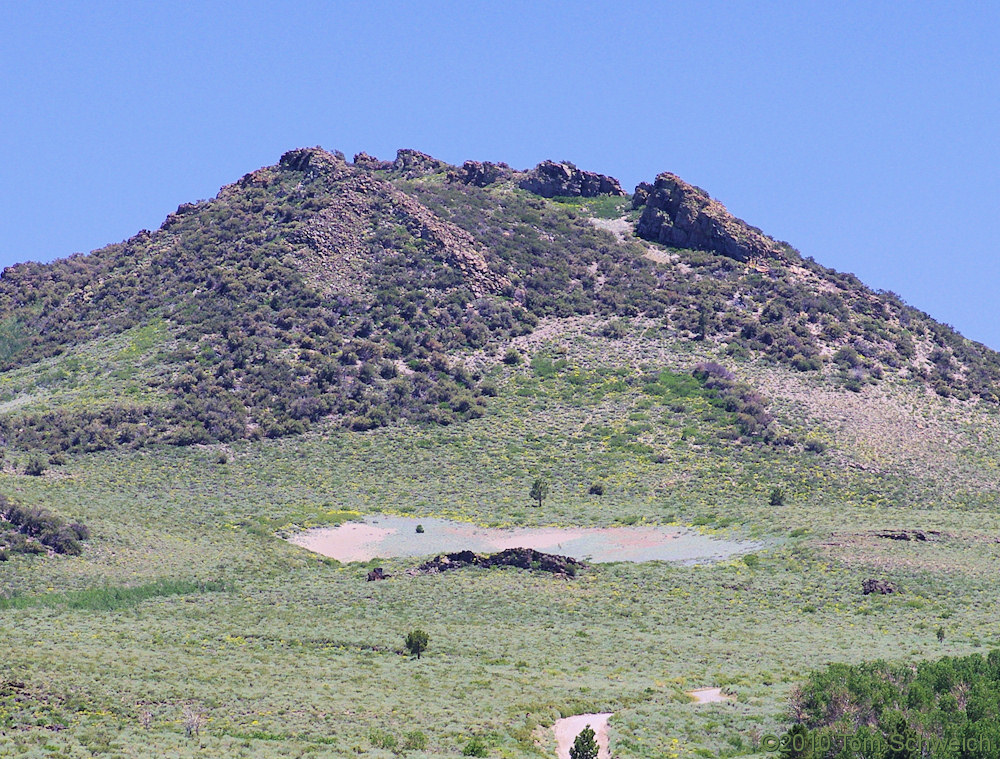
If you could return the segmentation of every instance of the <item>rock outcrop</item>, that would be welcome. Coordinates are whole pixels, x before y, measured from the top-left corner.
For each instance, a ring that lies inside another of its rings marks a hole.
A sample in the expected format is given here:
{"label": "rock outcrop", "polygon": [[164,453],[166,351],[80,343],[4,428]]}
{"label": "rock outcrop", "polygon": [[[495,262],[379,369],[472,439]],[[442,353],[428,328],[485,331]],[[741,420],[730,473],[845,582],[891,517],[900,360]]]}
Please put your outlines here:
{"label": "rock outcrop", "polygon": [[412,179],[443,171],[448,168],[448,164],[427,154],[411,149],[399,149],[393,165],[393,170],[402,174],[405,178]]}
{"label": "rock outcrop", "polygon": [[279,168],[305,172],[311,176],[318,176],[328,174],[340,175],[346,172],[346,160],[342,152],[336,151],[332,153],[327,151],[320,147],[294,149],[285,153],[279,159]]}
{"label": "rock outcrop", "polygon": [[643,183],[638,186],[633,197],[633,208],[645,207],[635,229],[639,237],[669,246],[710,251],[741,261],[757,258],[781,258],[782,251],[779,245],[756,228],[731,215],[723,205],[709,196],[705,191],[687,183],[671,173],[661,173],[653,184]]}
{"label": "rock outcrop", "polygon": [[886,595],[896,593],[897,589],[895,585],[889,581],[872,578],[868,578],[863,581],[862,586],[862,591],[864,595],[877,594]]}
{"label": "rock outcrop", "polygon": [[929,542],[938,540],[942,534],[939,531],[931,530],[926,531],[922,530],[904,530],[882,530],[874,533],[875,537],[899,541]]}
{"label": "rock outcrop", "polygon": [[626,196],[618,181],[612,177],[578,169],[574,164],[566,162],[558,163],[551,161],[544,161],[526,173],[518,183],[518,187],[546,198],[557,197],[592,197],[603,195]]}
{"label": "rock outcrop", "polygon": [[362,152],[355,154],[353,163],[357,167],[369,170],[392,170],[394,165],[393,162],[381,160],[362,151]]}
{"label": "rock outcrop", "polygon": [[448,181],[481,187],[487,186],[508,178],[513,175],[513,171],[509,165],[505,163],[496,164],[489,162],[467,161],[461,167],[449,171],[447,177]]}
{"label": "rock outcrop", "polygon": [[486,568],[508,566],[551,573],[556,575],[570,577],[575,576],[579,569],[586,567],[585,563],[570,557],[550,554],[527,548],[510,548],[494,554],[478,554],[469,550],[440,555],[411,570],[407,574],[435,574],[446,571],[474,566]]}

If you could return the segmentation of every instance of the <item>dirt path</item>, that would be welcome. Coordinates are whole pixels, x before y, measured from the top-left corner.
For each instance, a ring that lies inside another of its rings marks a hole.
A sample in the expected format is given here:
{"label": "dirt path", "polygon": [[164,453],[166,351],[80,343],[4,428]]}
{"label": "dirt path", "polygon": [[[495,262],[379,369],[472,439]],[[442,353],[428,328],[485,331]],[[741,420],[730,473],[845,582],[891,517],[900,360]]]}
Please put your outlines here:
{"label": "dirt path", "polygon": [[557,720],[553,725],[553,729],[557,742],[557,758],[562,759],[569,759],[569,752],[577,735],[589,725],[594,730],[599,749],[598,759],[610,759],[608,740],[607,722],[612,713],[599,713],[597,714],[582,714]]}

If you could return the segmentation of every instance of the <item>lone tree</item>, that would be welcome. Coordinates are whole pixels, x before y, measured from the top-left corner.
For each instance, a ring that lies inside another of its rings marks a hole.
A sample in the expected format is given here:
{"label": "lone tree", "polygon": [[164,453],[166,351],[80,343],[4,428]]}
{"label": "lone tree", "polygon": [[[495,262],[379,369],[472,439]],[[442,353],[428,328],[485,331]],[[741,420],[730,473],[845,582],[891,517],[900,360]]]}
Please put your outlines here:
{"label": "lone tree", "polygon": [[595,738],[595,732],[588,724],[576,737],[569,753],[571,759],[597,759],[599,750]]}
{"label": "lone tree", "polygon": [[530,497],[538,502],[538,507],[541,507],[544,500],[548,496],[549,487],[547,481],[543,478],[540,477],[535,479],[532,485],[530,493]]}
{"label": "lone tree", "polygon": [[416,656],[419,660],[422,652],[426,650],[429,642],[429,637],[426,632],[419,628],[413,630],[408,633],[405,639],[405,645],[410,654]]}

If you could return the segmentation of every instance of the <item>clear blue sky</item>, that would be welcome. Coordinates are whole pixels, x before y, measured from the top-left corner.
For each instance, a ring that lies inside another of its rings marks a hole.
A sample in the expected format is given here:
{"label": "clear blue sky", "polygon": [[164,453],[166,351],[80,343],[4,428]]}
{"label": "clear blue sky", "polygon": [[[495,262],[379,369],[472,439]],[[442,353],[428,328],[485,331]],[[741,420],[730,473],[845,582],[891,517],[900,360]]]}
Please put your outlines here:
{"label": "clear blue sky", "polygon": [[667,169],[708,190],[738,215],[827,265],[855,273],[873,287],[889,289],[971,337],[999,349],[997,232],[1000,195],[1000,3],[707,1],[627,3],[593,2],[278,2],[141,3],[95,1],[3,3],[0,9],[0,266],[24,260],[48,260],[123,239],[142,228],[154,228],[181,202],[204,198],[258,166],[274,163],[286,149],[309,144],[391,158],[399,147],[414,147],[451,162],[489,158],[525,168],[549,157],[615,175],[629,188]]}

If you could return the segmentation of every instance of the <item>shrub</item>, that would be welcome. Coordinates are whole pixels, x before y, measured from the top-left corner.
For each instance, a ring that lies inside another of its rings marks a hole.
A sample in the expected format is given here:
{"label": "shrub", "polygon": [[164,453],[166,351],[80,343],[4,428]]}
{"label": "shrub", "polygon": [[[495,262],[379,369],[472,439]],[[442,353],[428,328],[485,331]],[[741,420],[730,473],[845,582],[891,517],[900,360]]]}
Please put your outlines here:
{"label": "shrub", "polygon": [[595,737],[595,732],[588,724],[576,737],[569,753],[571,759],[597,759],[598,755],[598,746]]}
{"label": "shrub", "polygon": [[817,453],[821,453],[825,451],[827,447],[826,444],[819,440],[815,439],[808,439],[804,446],[806,451]]}
{"label": "shrub", "polygon": [[25,466],[25,474],[31,476],[41,476],[47,470],[48,466],[41,456],[34,455],[29,458]]}
{"label": "shrub", "polygon": [[783,491],[780,487],[776,487],[770,492],[769,505],[774,506],[783,506],[785,503],[785,496]]}
{"label": "shrub", "polygon": [[411,655],[415,655],[419,660],[423,651],[425,651],[429,643],[429,637],[427,633],[421,629],[417,628],[408,633],[405,639],[405,646]]}
{"label": "shrub", "polygon": [[589,488],[588,493],[592,495],[603,496],[605,491],[604,485],[599,482],[593,482]]}
{"label": "shrub", "polygon": [[506,352],[502,360],[505,364],[512,366],[519,365],[522,361],[522,357],[519,351],[515,347],[510,347]]}
{"label": "shrub", "polygon": [[486,743],[477,736],[469,740],[462,751],[462,756],[475,757],[485,757],[488,755]]}
{"label": "shrub", "polygon": [[402,746],[403,750],[426,750],[428,742],[426,736],[421,730],[413,730],[404,734],[404,740]]}
{"label": "shrub", "polygon": [[416,534],[422,534],[426,531],[425,530],[422,524],[418,524],[415,529]]}
{"label": "shrub", "polygon": [[549,486],[547,482],[544,478],[537,478],[533,481],[529,496],[529,497],[538,502],[538,507],[542,506],[544,500],[547,496],[549,491]]}
{"label": "shrub", "polygon": [[369,734],[369,739],[373,747],[393,751],[397,748],[398,743],[396,737],[384,730],[375,728],[371,730]]}

